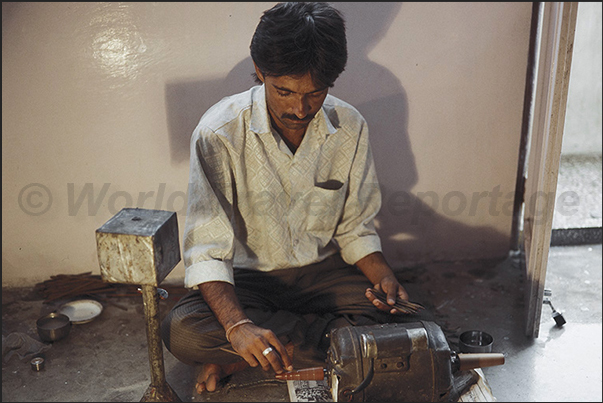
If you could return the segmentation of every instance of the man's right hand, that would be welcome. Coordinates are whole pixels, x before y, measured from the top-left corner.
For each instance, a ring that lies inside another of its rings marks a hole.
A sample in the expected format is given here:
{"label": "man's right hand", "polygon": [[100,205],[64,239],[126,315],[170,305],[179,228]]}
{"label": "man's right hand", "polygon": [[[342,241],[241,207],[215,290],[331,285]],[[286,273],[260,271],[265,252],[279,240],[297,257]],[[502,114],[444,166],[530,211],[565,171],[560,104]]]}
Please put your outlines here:
{"label": "man's right hand", "polygon": [[[255,367],[260,366],[267,371],[272,367],[276,373],[281,373],[285,370],[289,371],[293,369],[291,357],[275,334],[271,330],[260,327],[252,323],[245,323],[236,327],[231,331],[229,336],[232,347],[250,366]],[[213,281],[199,284],[199,289],[203,297],[210,307],[219,322],[226,329],[241,320],[247,318],[240,304],[232,284],[219,281]],[[269,347],[273,351],[266,351]]]}
{"label": "man's right hand", "polygon": [[271,367],[277,374],[287,371],[293,371],[292,360],[284,346],[277,337],[271,330],[262,328],[252,323],[247,323],[236,327],[231,333],[230,338],[231,344],[234,350],[244,358],[250,366],[255,367],[259,365],[266,371],[269,371]]}

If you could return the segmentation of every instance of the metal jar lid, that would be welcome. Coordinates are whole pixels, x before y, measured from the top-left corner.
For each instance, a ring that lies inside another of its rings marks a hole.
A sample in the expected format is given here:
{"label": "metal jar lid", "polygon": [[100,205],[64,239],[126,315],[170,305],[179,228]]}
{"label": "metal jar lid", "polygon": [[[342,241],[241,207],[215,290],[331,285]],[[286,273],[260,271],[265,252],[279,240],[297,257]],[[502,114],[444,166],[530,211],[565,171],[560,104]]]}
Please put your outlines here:
{"label": "metal jar lid", "polygon": [[40,357],[35,357],[30,361],[32,370],[36,371],[40,371],[44,368],[45,362],[44,358]]}

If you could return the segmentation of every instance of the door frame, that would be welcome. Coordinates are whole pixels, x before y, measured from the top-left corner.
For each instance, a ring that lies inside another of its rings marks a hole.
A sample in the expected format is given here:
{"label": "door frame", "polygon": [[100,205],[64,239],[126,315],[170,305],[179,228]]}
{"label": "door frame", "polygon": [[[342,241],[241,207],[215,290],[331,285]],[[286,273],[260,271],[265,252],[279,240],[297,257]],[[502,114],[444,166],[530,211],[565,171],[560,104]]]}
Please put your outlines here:
{"label": "door frame", "polygon": [[531,117],[528,149],[530,154],[527,159],[523,210],[523,243],[525,256],[526,292],[526,336],[538,338],[543,301],[545,280],[550,243],[559,165],[563,134],[577,14],[578,2],[542,2],[541,8],[539,48],[533,94],[533,112]]}

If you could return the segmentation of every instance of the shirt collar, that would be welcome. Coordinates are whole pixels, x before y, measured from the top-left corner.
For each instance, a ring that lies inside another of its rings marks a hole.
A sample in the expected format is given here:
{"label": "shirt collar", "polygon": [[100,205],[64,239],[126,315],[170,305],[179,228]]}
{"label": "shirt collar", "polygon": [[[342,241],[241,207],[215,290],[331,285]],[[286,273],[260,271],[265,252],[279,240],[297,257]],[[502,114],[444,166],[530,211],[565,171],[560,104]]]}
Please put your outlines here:
{"label": "shirt collar", "polygon": [[251,115],[249,129],[258,134],[271,133],[270,124],[265,98],[265,85],[254,86],[251,90],[252,101]]}
{"label": "shirt collar", "polygon": [[[262,134],[271,133],[270,119],[267,109],[265,95],[265,85],[252,87],[252,102],[253,104],[251,112],[250,124],[249,129],[258,134]],[[316,131],[324,136],[335,133],[337,130],[325,112],[324,104],[310,123]],[[325,100],[328,100],[329,94]]]}

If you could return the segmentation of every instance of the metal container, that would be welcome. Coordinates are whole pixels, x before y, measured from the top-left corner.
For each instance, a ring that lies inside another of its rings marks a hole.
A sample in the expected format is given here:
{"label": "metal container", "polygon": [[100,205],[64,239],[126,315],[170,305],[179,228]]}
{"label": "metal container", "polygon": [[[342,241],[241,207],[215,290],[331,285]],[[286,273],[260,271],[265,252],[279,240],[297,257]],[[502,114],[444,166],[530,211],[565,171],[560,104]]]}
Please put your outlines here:
{"label": "metal container", "polygon": [[55,313],[51,313],[38,319],[36,323],[38,334],[43,342],[52,342],[60,340],[66,337],[69,333],[72,325],[69,317],[63,314]]}
{"label": "metal container", "polygon": [[38,372],[44,369],[45,363],[45,362],[44,358],[40,357],[34,357],[30,362],[32,370]]}
{"label": "metal container", "polygon": [[489,334],[485,332],[476,330],[470,330],[462,333],[459,338],[459,343],[460,351],[464,353],[490,353],[492,350],[493,337]]}

